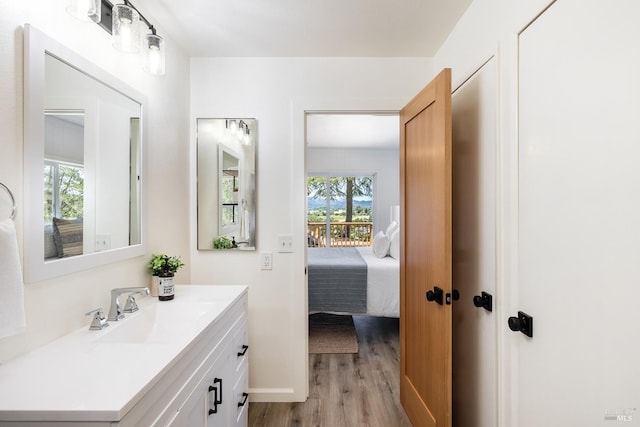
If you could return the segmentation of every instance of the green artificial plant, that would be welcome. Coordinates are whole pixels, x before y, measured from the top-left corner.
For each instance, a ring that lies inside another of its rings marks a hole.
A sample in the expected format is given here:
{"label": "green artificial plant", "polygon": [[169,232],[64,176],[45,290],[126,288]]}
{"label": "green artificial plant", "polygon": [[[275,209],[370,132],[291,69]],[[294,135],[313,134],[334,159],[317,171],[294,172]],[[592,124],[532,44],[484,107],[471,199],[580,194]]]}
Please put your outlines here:
{"label": "green artificial plant", "polygon": [[178,256],[169,256],[165,254],[153,254],[147,266],[152,275],[157,276],[166,276],[175,274],[178,269],[185,265]]}

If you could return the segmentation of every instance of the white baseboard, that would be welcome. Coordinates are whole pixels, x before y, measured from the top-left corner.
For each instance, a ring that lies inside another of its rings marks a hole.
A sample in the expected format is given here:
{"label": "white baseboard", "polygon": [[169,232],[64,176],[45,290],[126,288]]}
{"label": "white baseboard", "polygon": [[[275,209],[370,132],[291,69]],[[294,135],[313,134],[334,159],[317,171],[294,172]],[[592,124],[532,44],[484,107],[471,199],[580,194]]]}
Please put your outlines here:
{"label": "white baseboard", "polygon": [[249,398],[250,402],[302,402],[306,401],[306,396],[300,396],[296,394],[293,388],[249,388]]}

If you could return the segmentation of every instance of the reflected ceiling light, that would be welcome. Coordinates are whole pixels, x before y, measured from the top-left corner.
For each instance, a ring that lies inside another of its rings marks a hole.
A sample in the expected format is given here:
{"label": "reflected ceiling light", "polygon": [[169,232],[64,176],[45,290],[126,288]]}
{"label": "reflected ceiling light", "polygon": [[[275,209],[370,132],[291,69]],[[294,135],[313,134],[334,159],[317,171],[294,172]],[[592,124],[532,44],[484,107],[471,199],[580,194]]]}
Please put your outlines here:
{"label": "reflected ceiling light", "polygon": [[242,138],[242,143],[247,146],[250,145],[250,130],[248,125],[246,125],[245,130],[245,132]]}
{"label": "reflected ceiling light", "polygon": [[229,131],[233,134],[235,134],[236,133],[238,128],[237,121],[235,120],[227,120],[226,122],[226,126]]}
{"label": "reflected ceiling light", "polygon": [[[144,17],[130,1],[124,0],[123,4],[113,4],[108,0],[68,0],[67,11],[74,16],[92,16],[93,11],[97,12],[98,19],[84,19],[85,21],[96,22],[112,36],[114,48],[121,52],[141,55],[143,62],[144,69],[154,75],[165,75],[165,46],[164,39],[156,33],[154,26]],[[144,31],[143,24],[148,28],[149,33],[142,36]]]}
{"label": "reflected ceiling light", "polygon": [[101,21],[101,0],[67,0],[66,11],[71,15],[80,20],[87,22],[92,22],[97,23]]}
{"label": "reflected ceiling light", "polygon": [[244,134],[245,128],[246,127],[247,127],[246,123],[242,120],[240,120],[238,125],[237,134],[238,138],[242,138]]}
{"label": "reflected ceiling light", "polygon": [[249,145],[250,141],[250,129],[248,124],[244,120],[228,119],[225,122],[225,126],[231,136],[237,138],[239,142],[245,145]]}

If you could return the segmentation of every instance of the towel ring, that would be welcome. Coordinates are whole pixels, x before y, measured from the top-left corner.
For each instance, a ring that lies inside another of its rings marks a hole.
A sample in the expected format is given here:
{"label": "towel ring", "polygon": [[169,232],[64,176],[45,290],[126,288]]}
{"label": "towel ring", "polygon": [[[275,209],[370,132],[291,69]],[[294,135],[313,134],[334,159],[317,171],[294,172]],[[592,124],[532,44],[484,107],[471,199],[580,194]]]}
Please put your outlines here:
{"label": "towel ring", "polygon": [[16,211],[16,205],[14,196],[10,189],[4,183],[0,182],[0,186],[4,188],[9,195],[11,199],[12,205],[12,211],[10,217],[12,220],[15,219]]}

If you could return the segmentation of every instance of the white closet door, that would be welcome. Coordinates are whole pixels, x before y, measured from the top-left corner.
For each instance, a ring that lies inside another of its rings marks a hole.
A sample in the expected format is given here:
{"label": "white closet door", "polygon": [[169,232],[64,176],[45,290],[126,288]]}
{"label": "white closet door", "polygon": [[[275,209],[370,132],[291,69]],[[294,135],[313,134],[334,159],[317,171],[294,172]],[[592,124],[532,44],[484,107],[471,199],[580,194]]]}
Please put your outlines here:
{"label": "white closet door", "polygon": [[640,425],[640,330],[640,3],[636,0],[558,0],[521,34],[519,42],[519,259],[518,308],[535,317],[533,339],[514,332],[512,339],[517,348],[519,366],[517,408],[519,427],[561,426],[614,426],[616,421],[625,421],[624,426]]}
{"label": "white closet door", "polygon": [[491,312],[474,306],[473,297],[486,292],[497,298],[501,298],[496,293],[496,161],[497,59],[492,58],[454,92],[452,99],[453,191],[452,231],[453,259],[453,288],[459,290],[461,298],[453,303],[453,425],[461,427],[496,426],[497,375],[496,370],[496,309]]}

